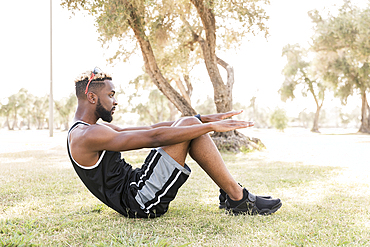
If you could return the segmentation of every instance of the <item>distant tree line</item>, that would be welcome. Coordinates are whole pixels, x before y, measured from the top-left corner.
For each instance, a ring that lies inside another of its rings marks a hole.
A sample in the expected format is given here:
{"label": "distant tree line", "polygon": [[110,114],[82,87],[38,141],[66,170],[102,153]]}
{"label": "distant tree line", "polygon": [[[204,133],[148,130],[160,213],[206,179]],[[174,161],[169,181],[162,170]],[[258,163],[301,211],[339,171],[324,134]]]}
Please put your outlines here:
{"label": "distant tree line", "polygon": [[[26,89],[22,88],[19,92],[4,99],[0,102],[0,127],[10,130],[23,129],[48,129],[49,105],[49,96],[47,95],[40,97],[34,95],[28,92]],[[56,114],[54,114],[54,122],[57,129],[62,129],[67,130],[69,127],[69,121],[71,120],[71,116],[74,112],[77,104],[77,99],[72,93],[70,96],[54,102],[54,107]]]}
{"label": "distant tree line", "polygon": [[[143,80],[140,84],[135,80],[130,83],[138,90],[128,95],[123,89],[117,90],[119,104],[114,120],[117,124],[126,125],[150,125],[162,121],[172,121],[181,116],[181,114],[159,90],[153,87],[143,86]],[[288,127],[296,127],[311,128],[316,113],[304,108],[295,116],[288,116],[286,112],[280,108],[270,108],[255,96],[250,99],[249,105],[239,102],[233,103],[233,109],[237,110],[244,109],[243,113],[237,116],[236,119],[251,121],[255,121],[255,128],[275,128],[279,130],[283,130]],[[360,116],[361,110],[361,106],[355,106],[354,109],[345,109],[339,105],[332,108],[322,108],[319,121],[321,127],[338,128],[345,128],[349,127],[354,128],[358,128],[362,122]],[[212,98],[208,97],[193,103],[195,111],[205,114],[211,114],[217,111]],[[132,114],[136,114],[136,117],[132,117]]]}
{"label": "distant tree line", "polygon": [[[150,125],[162,121],[170,121],[178,118],[181,114],[167,98],[157,89],[153,88],[149,90],[142,87],[138,87],[138,91],[130,95],[125,94],[124,90],[119,89],[117,93],[118,97],[122,96],[123,100],[119,99],[120,103],[114,119],[116,124],[125,125]],[[22,88],[19,92],[4,99],[0,102],[0,128],[6,128],[9,130],[28,129],[48,129],[49,96],[47,95],[40,97],[35,96],[29,93],[26,89]],[[234,102],[233,109],[244,109],[243,113],[236,118],[240,119],[254,121],[257,128],[269,128],[273,127],[282,130],[288,126],[301,127],[307,128],[312,124],[315,114],[304,109],[295,117],[289,119],[285,111],[279,108],[273,109],[258,104],[257,97],[252,97],[249,105],[244,105],[239,102]],[[347,113],[343,112],[341,107],[336,107],[333,109],[322,109],[320,116],[320,122],[321,126],[330,127],[352,127],[361,125],[361,119],[359,116],[361,112],[360,106]],[[54,118],[55,129],[69,130],[69,124],[73,117],[77,103],[74,93],[69,96],[53,102],[55,111]],[[216,112],[216,107],[212,98],[208,97],[197,101],[194,105],[195,110],[204,114],[210,114]],[[132,113],[137,114],[137,118],[132,118]]]}

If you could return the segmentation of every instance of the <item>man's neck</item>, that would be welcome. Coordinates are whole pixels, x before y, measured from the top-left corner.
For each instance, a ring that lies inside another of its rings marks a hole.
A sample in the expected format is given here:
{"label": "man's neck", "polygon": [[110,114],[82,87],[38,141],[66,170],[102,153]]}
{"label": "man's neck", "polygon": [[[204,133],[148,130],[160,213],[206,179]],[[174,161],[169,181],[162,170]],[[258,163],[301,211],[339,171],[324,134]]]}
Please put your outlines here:
{"label": "man's neck", "polygon": [[90,124],[96,124],[96,123],[98,119],[95,115],[93,111],[87,107],[81,107],[79,104],[78,106],[75,115],[73,122],[74,120],[74,122],[78,121],[82,121],[87,123]]}

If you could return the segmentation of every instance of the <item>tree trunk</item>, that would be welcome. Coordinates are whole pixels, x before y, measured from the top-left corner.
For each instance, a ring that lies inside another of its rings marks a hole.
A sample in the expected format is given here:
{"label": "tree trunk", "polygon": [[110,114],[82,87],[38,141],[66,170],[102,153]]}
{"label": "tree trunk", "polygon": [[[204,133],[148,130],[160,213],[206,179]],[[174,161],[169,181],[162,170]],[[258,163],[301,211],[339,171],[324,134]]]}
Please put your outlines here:
{"label": "tree trunk", "polygon": [[361,92],[362,103],[361,114],[361,125],[359,131],[359,132],[366,133],[370,133],[370,107],[369,107],[366,95],[366,91],[364,90],[365,91]]}
{"label": "tree trunk", "polygon": [[[216,43],[216,24],[215,17],[211,9],[201,0],[190,0],[196,8],[199,16],[200,16],[205,32],[207,38],[204,39],[192,30],[193,37],[200,45],[207,71],[213,86],[214,92],[214,100],[216,107],[218,113],[230,111],[232,110],[232,89],[234,81],[234,75],[233,68],[223,60],[218,58],[215,53]],[[211,136],[214,138],[228,138],[235,135],[236,132],[230,131],[231,132],[215,133]],[[225,85],[222,79],[220,72],[218,68],[218,64],[227,70],[227,84]]]}
{"label": "tree trunk", "polygon": [[31,122],[30,113],[27,118],[27,130],[31,130]]}
{"label": "tree trunk", "polygon": [[[214,92],[214,100],[218,114],[219,113],[231,111],[233,107],[232,93],[234,82],[234,70],[232,66],[216,56],[216,20],[212,9],[211,9],[209,4],[204,4],[204,0],[190,0],[195,7],[199,16],[200,16],[205,33],[205,40],[193,30],[185,19],[183,20],[191,30],[193,37],[200,45],[207,71],[213,86]],[[238,152],[242,150],[250,150],[263,148],[264,146],[259,139],[250,139],[239,132],[235,130],[233,131],[218,133],[217,132],[212,135],[212,138],[219,150]],[[222,66],[227,72],[227,81],[225,85],[218,68],[218,65]],[[255,142],[252,140],[258,140]]]}
{"label": "tree trunk", "polygon": [[6,123],[8,130],[11,130],[11,127],[9,121],[9,117],[7,114],[6,119]]}
{"label": "tree trunk", "polygon": [[317,108],[314,119],[313,124],[313,126],[311,130],[313,132],[320,133],[318,124],[319,122],[319,118],[320,112],[322,105],[321,106],[317,106]]}
{"label": "tree trunk", "polygon": [[11,130],[15,130],[16,127],[19,128],[18,125],[17,121],[18,121],[17,113],[17,109],[15,105],[14,109],[14,113],[13,122],[11,129]]}
{"label": "tree trunk", "polygon": [[[367,108],[368,116],[367,120],[368,126],[368,130],[370,130],[370,107],[367,103]],[[368,132],[369,134],[370,132],[370,131]]]}
{"label": "tree trunk", "polygon": [[38,124],[36,125],[38,125],[37,129],[39,130],[43,129],[43,119],[39,117],[37,117],[37,120]]}
{"label": "tree trunk", "polygon": [[139,44],[141,49],[146,71],[150,77],[152,81],[158,88],[176,107],[182,114],[184,116],[189,116],[194,115],[197,113],[186,100],[175,90],[163,76],[158,66],[150,43],[144,31],[142,23],[142,18],[135,12],[137,11],[130,3],[126,3],[127,7],[131,13],[128,22],[131,28],[134,32],[136,38]]}
{"label": "tree trunk", "polygon": [[68,119],[69,118],[65,119],[64,124],[64,130],[67,131],[69,130],[69,123]]}
{"label": "tree trunk", "polygon": [[324,91],[323,94],[322,100],[320,105],[319,102],[319,97],[317,96],[316,95],[314,90],[312,81],[311,81],[306,77],[309,82],[309,90],[313,96],[316,104],[317,108],[315,115],[315,116],[312,129],[310,130],[313,132],[320,133],[318,125],[319,119],[320,111],[323,105],[324,99]]}
{"label": "tree trunk", "polygon": [[228,135],[221,135],[221,133],[215,133],[215,134],[211,136],[215,144],[220,151],[224,151],[236,153],[241,152],[249,152],[255,150],[261,150],[267,147],[262,143],[260,139],[256,138],[250,138],[235,130],[234,131],[230,131]]}
{"label": "tree trunk", "polygon": [[231,77],[233,78],[233,71],[232,67],[227,64],[216,56],[215,52],[216,46],[216,22],[215,17],[212,10],[209,6],[204,4],[203,0],[190,0],[196,8],[199,16],[200,16],[205,32],[206,38],[204,39],[197,34],[193,31],[192,31],[194,39],[200,44],[202,50],[203,56],[208,73],[214,89],[214,100],[216,107],[218,113],[222,112],[226,112],[232,110],[232,89],[234,81],[232,80],[228,81],[226,86],[223,81],[217,65],[219,64],[227,70],[229,80],[229,75],[232,71]]}

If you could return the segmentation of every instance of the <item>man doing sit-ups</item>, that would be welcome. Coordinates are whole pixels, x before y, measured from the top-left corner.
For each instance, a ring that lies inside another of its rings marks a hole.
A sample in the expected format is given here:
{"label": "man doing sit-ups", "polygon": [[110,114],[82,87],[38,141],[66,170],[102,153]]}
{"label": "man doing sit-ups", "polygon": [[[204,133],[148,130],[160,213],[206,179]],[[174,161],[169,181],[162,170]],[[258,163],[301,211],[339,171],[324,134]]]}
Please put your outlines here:
{"label": "man doing sit-ups", "polygon": [[[76,172],[88,189],[101,201],[124,216],[130,217],[151,218],[160,216],[167,212],[170,203],[175,197],[180,187],[185,183],[191,172],[185,161],[188,154],[192,157],[220,188],[222,201],[227,211],[233,214],[270,214],[276,212],[282,205],[280,199],[273,199],[266,197],[255,196],[236,182],[227,169],[220,154],[208,133],[213,131],[222,132],[253,126],[250,122],[226,119],[241,113],[235,111],[224,113],[192,117],[185,117],[173,122],[164,122],[145,127],[120,128],[110,123],[116,107],[115,90],[111,76],[97,69],[87,72],[76,79],[75,86],[78,103],[73,126],[69,129],[67,147],[69,156]],[[151,147],[152,149],[141,168],[134,169],[121,158],[121,152]],[[106,122],[101,124],[96,122],[100,119]]]}

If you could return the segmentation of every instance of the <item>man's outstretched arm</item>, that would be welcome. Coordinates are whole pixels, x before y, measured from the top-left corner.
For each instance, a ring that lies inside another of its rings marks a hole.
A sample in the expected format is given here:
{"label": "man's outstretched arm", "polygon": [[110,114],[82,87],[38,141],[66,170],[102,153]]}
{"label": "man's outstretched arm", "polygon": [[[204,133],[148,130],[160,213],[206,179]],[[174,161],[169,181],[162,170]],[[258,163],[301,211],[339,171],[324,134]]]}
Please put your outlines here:
{"label": "man's outstretched arm", "polygon": [[105,125],[111,128],[116,131],[121,132],[125,131],[142,130],[148,130],[160,127],[169,126],[170,126],[175,122],[173,121],[170,121],[166,122],[162,122],[149,126],[138,126],[128,127],[122,128],[113,124],[107,123],[103,123],[103,125]]}
{"label": "man's outstretched arm", "polygon": [[[123,128],[117,126],[109,123],[105,123],[103,124],[107,126],[118,132],[136,130],[148,130],[160,127],[171,126],[175,122],[173,121],[170,121],[166,122],[162,122],[148,126],[129,127]],[[239,111],[231,111],[224,113],[220,113],[205,115],[201,115],[200,117],[200,121],[201,119],[202,123],[207,123],[219,121],[229,118],[233,116],[238,115],[244,111],[241,110]]]}
{"label": "man's outstretched arm", "polygon": [[133,150],[143,148],[148,148],[171,145],[191,140],[212,131],[219,132],[223,132],[252,126],[254,125],[248,122],[228,119],[229,120],[225,120],[208,123],[189,126],[171,127],[167,126],[159,127],[147,130],[140,130],[124,131],[118,132],[111,128],[97,125],[89,127],[84,134],[84,144],[88,150],[95,151],[107,150],[114,151],[122,151]]}

